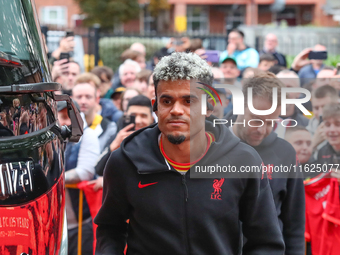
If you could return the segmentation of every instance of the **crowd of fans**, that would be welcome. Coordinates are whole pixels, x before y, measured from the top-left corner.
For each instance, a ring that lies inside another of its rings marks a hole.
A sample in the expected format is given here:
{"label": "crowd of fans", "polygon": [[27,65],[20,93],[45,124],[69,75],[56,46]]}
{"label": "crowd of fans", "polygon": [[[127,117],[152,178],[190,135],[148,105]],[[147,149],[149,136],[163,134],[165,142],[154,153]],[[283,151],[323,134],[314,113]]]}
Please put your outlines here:
{"label": "crowd of fans", "polygon": [[[117,149],[125,138],[136,131],[157,122],[157,117],[152,110],[151,101],[155,96],[152,72],[155,66],[161,58],[175,52],[192,52],[197,54],[203,59],[207,59],[206,49],[203,49],[201,39],[172,38],[166,46],[155,53],[150,61],[146,61],[146,51],[144,45],[137,42],[133,44],[120,55],[122,63],[117,71],[105,66],[97,66],[88,73],[82,73],[79,64],[69,59],[60,59],[61,52],[72,52],[74,45],[72,36],[61,39],[59,48],[52,53],[52,79],[62,85],[62,93],[70,94],[78,107],[84,119],[84,134],[79,144],[67,143],[65,153],[66,183],[77,183],[83,181],[92,181],[95,191],[103,187],[103,173],[106,162],[111,152]],[[218,63],[208,62],[212,69],[216,84],[225,83],[241,88],[246,81],[259,73],[269,71],[282,81],[285,87],[307,88],[311,93],[311,100],[303,105],[313,114],[307,117],[293,104],[287,105],[286,114],[280,116],[280,120],[275,124],[274,132],[293,146],[301,165],[330,162],[339,163],[338,158],[340,154],[340,107],[339,103],[340,75],[335,67],[325,65],[324,60],[307,58],[311,51],[327,51],[325,46],[318,44],[303,50],[297,55],[289,68],[285,56],[277,51],[278,40],[275,34],[268,34],[265,39],[263,49],[259,52],[245,44],[243,31],[235,29],[229,33],[227,49],[220,53]],[[77,192],[67,188],[66,204],[69,233],[69,254],[76,254],[77,247],[78,205]],[[93,238],[92,222],[87,203],[85,202],[83,212],[83,254],[91,254]],[[232,95],[229,90],[216,89],[223,105],[215,104],[213,115],[220,119],[231,114],[233,108]],[[58,103],[58,116],[60,125],[70,125],[66,105]],[[31,116],[29,111],[16,120],[22,122],[29,118],[38,118],[35,113]],[[306,172],[304,178],[306,183],[320,172]],[[313,243],[315,233],[306,231],[309,236],[305,239],[312,243],[312,249],[316,249]],[[305,96],[298,93],[288,93],[288,99],[297,99]],[[293,120],[284,128],[278,123],[284,119]],[[19,102],[13,102],[13,119],[17,111]],[[340,173],[333,171],[332,176],[340,179]],[[313,210],[307,206],[306,210]]]}

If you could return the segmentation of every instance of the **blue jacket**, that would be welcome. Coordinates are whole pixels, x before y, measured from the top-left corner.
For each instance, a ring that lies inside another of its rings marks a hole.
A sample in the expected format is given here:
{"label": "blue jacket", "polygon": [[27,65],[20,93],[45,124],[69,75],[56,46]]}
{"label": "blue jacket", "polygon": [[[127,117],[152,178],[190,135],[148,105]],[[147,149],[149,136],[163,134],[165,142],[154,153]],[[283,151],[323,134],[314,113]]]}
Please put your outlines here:
{"label": "blue jacket", "polygon": [[102,107],[102,111],[100,115],[103,117],[104,117],[111,121],[117,122],[119,118],[123,115],[123,112],[117,109],[116,107],[110,99],[102,98],[101,98],[99,103]]}
{"label": "blue jacket", "polygon": [[[75,143],[71,142],[67,143],[64,155],[65,155],[65,171],[68,171],[73,169],[76,168],[78,160],[78,156],[80,149],[81,141],[77,143]],[[79,214],[79,190],[75,189],[69,189],[68,191],[70,196],[73,210],[78,221],[80,220],[78,218]],[[86,200],[85,198],[83,201],[83,221],[86,220],[91,217],[90,210]]]}
{"label": "blue jacket", "polygon": [[302,85],[309,83],[307,82],[313,81],[316,77],[317,75],[314,70],[312,66],[312,64],[309,64],[300,69],[300,71],[298,73],[300,80],[302,88],[304,86]]}
{"label": "blue jacket", "polygon": [[[259,55],[257,51],[254,49],[249,47],[244,50],[240,51],[236,50],[230,57],[234,58],[236,60],[238,69],[240,69],[242,72],[245,68],[250,67],[257,68],[259,63]],[[221,53],[220,58],[220,62],[228,56],[228,52],[226,51],[225,51]]]}

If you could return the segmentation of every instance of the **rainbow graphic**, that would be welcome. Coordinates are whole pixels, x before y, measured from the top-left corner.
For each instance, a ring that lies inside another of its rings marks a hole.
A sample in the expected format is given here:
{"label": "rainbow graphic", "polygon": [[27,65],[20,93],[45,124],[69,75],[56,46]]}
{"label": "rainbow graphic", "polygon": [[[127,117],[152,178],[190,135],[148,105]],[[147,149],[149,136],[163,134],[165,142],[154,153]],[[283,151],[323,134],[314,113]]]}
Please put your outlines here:
{"label": "rainbow graphic", "polygon": [[[221,105],[222,107],[222,102],[220,97],[215,89],[209,85],[206,84],[201,82],[197,82],[200,84],[202,84],[202,85],[207,87],[214,92],[214,93],[218,98]],[[208,94],[213,100],[214,102],[214,107],[217,103],[216,102],[216,100],[212,94],[212,93],[207,90],[203,88],[197,87],[197,88],[202,90]]]}

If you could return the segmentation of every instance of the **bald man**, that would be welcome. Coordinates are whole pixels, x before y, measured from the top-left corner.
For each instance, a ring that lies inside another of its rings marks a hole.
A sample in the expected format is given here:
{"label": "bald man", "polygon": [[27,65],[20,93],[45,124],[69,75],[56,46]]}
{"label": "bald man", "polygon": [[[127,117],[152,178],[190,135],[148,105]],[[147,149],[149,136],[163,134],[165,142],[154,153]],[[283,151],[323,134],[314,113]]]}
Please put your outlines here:
{"label": "bald man", "polygon": [[269,53],[273,55],[277,61],[277,65],[279,65],[285,67],[287,66],[286,59],[286,57],[282,54],[276,51],[276,49],[278,45],[278,40],[276,35],[272,33],[270,33],[265,37],[264,46],[262,51],[260,51],[260,56],[264,54]]}
{"label": "bald man", "polygon": [[[145,46],[141,43],[140,42],[136,42],[134,43],[130,46],[130,50],[132,50],[142,53],[142,54],[144,57],[144,62],[145,60],[146,54],[146,50]],[[153,71],[153,66],[151,61],[148,61],[146,62],[145,63],[146,66],[145,69]]]}
{"label": "bald man", "polygon": [[130,49],[141,53],[144,55],[145,58],[146,54],[146,50],[145,46],[142,43],[137,42],[133,43],[130,47]]}

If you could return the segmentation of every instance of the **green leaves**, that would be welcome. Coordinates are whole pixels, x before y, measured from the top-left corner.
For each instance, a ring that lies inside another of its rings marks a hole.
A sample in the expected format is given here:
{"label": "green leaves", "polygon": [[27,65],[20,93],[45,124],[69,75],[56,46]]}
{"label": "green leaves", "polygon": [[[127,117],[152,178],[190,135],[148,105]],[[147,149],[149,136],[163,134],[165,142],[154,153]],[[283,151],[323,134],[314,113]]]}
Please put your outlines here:
{"label": "green leaves", "polygon": [[155,52],[165,46],[165,43],[160,39],[152,38],[130,37],[105,37],[100,39],[99,44],[99,52],[100,58],[105,66],[109,66],[111,68],[116,71],[121,63],[120,56],[124,50],[128,49],[134,42],[139,42],[143,44],[146,48],[146,60],[151,59]]}
{"label": "green leaves", "polygon": [[102,28],[113,28],[114,24],[120,24],[139,17],[139,7],[138,0],[75,0],[79,5],[81,9],[83,14],[86,14],[86,18],[84,21],[85,25],[90,26],[96,23],[100,24]]}

